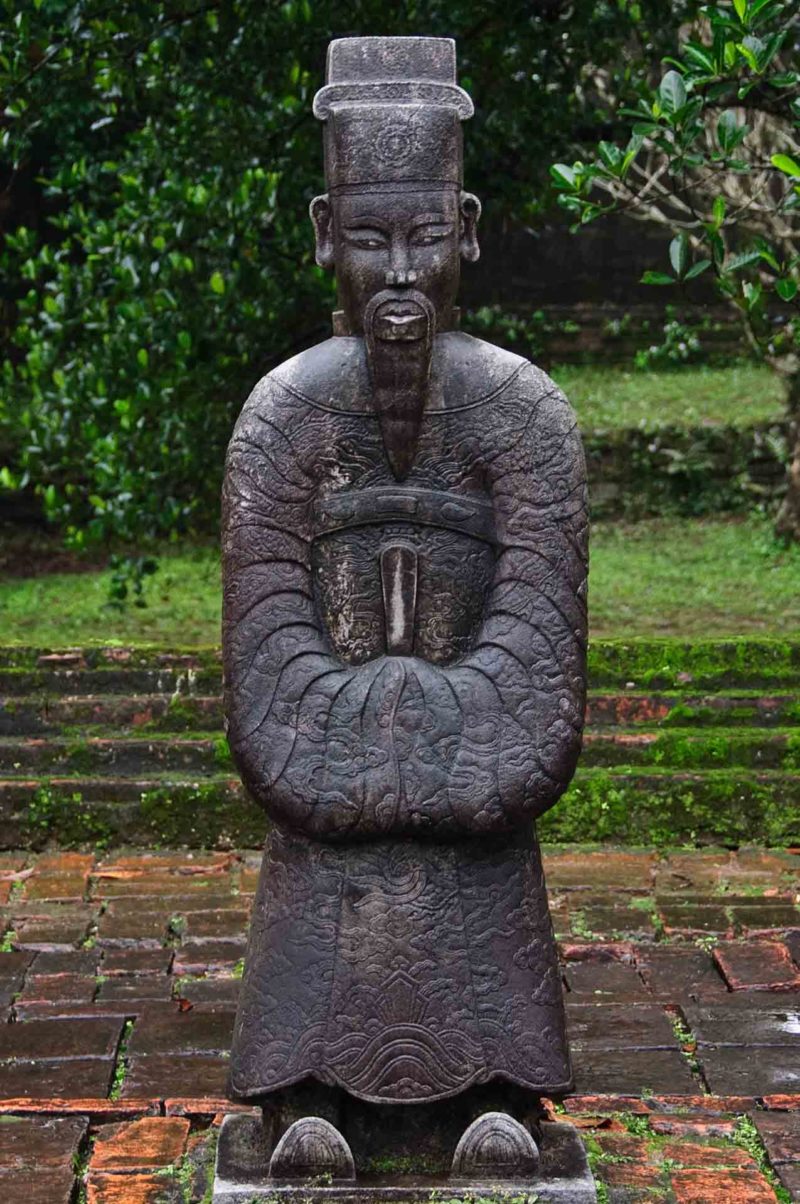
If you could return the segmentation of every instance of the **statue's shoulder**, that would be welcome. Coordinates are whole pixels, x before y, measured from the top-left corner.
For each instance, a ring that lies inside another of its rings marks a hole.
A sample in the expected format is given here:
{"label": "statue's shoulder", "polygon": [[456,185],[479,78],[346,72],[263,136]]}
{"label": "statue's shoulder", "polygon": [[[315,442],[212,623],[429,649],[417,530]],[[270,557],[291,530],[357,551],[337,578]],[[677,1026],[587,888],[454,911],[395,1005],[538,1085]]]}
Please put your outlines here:
{"label": "statue's shoulder", "polygon": [[370,384],[363,339],[353,336],[335,336],[304,350],[275,368],[265,380],[317,408],[340,412],[363,412],[369,410],[371,402]]}
{"label": "statue's shoulder", "polygon": [[545,372],[526,358],[496,345],[461,332],[451,332],[441,337],[441,354],[433,366],[439,379],[437,391],[445,407],[450,409],[503,400],[520,404],[538,404],[545,410],[571,410],[561,390]]}

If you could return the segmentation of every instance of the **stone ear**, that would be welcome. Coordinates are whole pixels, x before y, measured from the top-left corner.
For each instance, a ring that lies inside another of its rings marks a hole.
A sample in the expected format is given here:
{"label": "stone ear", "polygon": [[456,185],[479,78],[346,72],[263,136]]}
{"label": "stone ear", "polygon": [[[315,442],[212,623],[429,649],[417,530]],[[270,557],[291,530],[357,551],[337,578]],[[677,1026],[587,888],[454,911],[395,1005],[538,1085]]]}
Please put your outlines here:
{"label": "stone ear", "polygon": [[460,201],[461,232],[460,245],[461,257],[467,262],[476,262],[480,255],[480,250],[477,237],[477,227],[481,212],[481,204],[479,199],[473,194],[462,191]]}
{"label": "stone ear", "polygon": [[334,245],[332,224],[332,208],[327,194],[322,194],[313,198],[309,207],[309,214],[314,227],[316,244],[316,252],[315,256],[317,264],[324,269],[332,269],[334,265]]}

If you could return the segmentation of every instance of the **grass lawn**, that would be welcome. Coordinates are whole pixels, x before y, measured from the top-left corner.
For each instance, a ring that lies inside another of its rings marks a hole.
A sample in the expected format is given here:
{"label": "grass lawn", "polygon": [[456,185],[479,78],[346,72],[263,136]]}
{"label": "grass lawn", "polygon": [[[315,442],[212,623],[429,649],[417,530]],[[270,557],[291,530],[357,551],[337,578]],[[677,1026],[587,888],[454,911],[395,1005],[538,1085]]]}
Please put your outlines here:
{"label": "grass lawn", "polygon": [[665,425],[694,426],[723,424],[744,427],[781,418],[784,412],[783,386],[776,374],[763,365],[743,361],[725,368],[693,367],[647,372],[619,366],[563,365],[554,367],[551,374],[570,399],[577,412],[581,427],[584,431],[644,426],[648,428]]}
{"label": "grass lawn", "polygon": [[[760,520],[693,520],[656,520],[634,524],[596,524],[593,528],[590,585],[591,632],[597,637],[641,635],[708,636],[742,634],[800,635],[800,547],[785,551],[773,542],[767,522]],[[149,606],[120,613],[105,606],[109,574],[100,571],[57,573],[28,578],[8,577],[0,583],[0,642],[51,646],[113,642],[151,642],[178,646],[219,642],[219,563],[215,547],[186,551],[166,551],[148,587]]]}

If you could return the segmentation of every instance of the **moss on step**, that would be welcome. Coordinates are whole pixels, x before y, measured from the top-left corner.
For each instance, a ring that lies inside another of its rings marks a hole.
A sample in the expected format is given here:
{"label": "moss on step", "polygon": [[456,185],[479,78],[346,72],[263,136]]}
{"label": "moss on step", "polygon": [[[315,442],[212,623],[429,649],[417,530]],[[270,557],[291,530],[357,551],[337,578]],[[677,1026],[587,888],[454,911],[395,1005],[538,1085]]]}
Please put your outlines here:
{"label": "moss on step", "polygon": [[800,641],[743,637],[734,639],[681,641],[672,639],[600,640],[592,642],[589,651],[589,679],[592,689],[634,687],[666,690],[683,689],[755,688],[800,685]]}
{"label": "moss on step", "polygon": [[738,770],[709,770],[695,774],[658,772],[641,769],[611,771],[583,769],[557,805],[538,822],[542,839],[555,842],[594,841],[618,841],[630,844],[717,844],[733,846],[749,843],[772,845],[796,844],[800,839],[800,778],[780,773],[749,773]]}

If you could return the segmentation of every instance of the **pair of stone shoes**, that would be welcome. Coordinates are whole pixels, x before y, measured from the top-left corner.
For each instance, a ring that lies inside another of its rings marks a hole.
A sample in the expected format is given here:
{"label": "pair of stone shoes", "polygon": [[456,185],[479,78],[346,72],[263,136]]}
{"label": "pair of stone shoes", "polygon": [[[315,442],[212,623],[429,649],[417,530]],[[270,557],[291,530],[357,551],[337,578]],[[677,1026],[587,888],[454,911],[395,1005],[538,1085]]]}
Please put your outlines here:
{"label": "pair of stone shoes", "polygon": [[[505,1112],[486,1112],[470,1124],[459,1141],[453,1159],[450,1175],[451,1180],[465,1182],[492,1182],[500,1180],[527,1180],[535,1175],[539,1162],[539,1151],[536,1143],[526,1128]],[[282,1136],[271,1157],[269,1175],[272,1181],[320,1179],[334,1183],[353,1184],[356,1178],[353,1156],[347,1141],[331,1123],[319,1117],[305,1117],[294,1122]]]}

